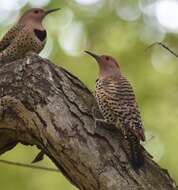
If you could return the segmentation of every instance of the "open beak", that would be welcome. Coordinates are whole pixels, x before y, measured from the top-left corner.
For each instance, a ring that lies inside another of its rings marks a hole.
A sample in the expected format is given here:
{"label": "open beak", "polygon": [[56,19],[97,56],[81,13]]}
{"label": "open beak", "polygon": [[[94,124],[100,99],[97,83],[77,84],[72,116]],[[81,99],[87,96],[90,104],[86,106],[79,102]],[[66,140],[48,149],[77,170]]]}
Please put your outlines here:
{"label": "open beak", "polygon": [[45,15],[47,15],[53,12],[60,10],[60,8],[55,8],[57,9],[50,9],[45,11]]}
{"label": "open beak", "polygon": [[89,51],[85,51],[85,53],[86,53],[93,57],[98,61],[102,58],[100,56],[93,53]]}

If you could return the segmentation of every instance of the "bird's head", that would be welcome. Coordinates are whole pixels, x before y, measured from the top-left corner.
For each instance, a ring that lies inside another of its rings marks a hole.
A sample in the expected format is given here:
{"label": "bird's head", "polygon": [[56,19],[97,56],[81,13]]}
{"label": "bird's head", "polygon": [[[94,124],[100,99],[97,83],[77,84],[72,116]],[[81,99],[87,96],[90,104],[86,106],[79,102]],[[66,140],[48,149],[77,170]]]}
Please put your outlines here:
{"label": "bird's head", "polygon": [[27,21],[41,23],[44,18],[49,14],[58,10],[59,10],[59,8],[55,9],[44,10],[44,9],[37,8],[34,8],[27,10],[21,17],[19,21],[19,23],[24,23],[29,22]]}
{"label": "bird's head", "polygon": [[120,67],[116,60],[112,57],[107,55],[98,55],[88,51],[84,51],[88,54],[95,58],[95,59],[98,63],[100,71],[100,75],[105,75],[110,76],[119,75],[120,73]]}

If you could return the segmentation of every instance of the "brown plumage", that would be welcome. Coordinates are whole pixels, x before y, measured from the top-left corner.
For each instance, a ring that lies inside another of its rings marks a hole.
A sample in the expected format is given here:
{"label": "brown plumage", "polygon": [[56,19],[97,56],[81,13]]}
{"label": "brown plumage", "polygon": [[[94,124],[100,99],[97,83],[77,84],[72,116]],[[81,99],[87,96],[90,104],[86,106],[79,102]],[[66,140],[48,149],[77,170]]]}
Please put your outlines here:
{"label": "brown plumage", "polygon": [[98,63],[99,67],[99,76],[96,83],[96,89],[95,94],[98,105],[106,123],[112,124],[121,129],[121,130],[127,138],[130,145],[132,157],[132,163],[134,167],[138,168],[144,164],[144,158],[141,149],[140,141],[145,141],[144,131],[138,106],[136,100],[134,92],[131,85],[125,77],[121,73],[119,65],[112,57],[103,55],[101,56],[92,53],[88,51],[85,52],[94,57]]}
{"label": "brown plumage", "polygon": [[45,10],[37,8],[32,8],[24,13],[19,20],[16,25],[9,30],[4,36],[0,42],[0,62],[8,62],[13,61],[17,59],[24,58],[27,53],[32,52],[38,53],[42,50],[45,45],[46,41],[46,37],[47,35],[46,31],[42,25],[43,20],[48,14],[58,10],[59,9],[53,9],[45,11]]}
{"label": "brown plumage", "polygon": [[[47,33],[42,24],[43,19],[50,13],[51,13],[60,9],[53,9],[45,11],[45,10],[37,8],[32,8],[24,13],[19,20],[16,25],[11,28],[4,36],[0,42],[0,63],[4,62],[2,63],[13,61],[22,58],[24,58],[27,53],[31,52],[40,53],[40,52],[43,48],[45,46]],[[36,157],[33,161],[33,163],[37,162],[43,159],[44,153],[41,151]]]}

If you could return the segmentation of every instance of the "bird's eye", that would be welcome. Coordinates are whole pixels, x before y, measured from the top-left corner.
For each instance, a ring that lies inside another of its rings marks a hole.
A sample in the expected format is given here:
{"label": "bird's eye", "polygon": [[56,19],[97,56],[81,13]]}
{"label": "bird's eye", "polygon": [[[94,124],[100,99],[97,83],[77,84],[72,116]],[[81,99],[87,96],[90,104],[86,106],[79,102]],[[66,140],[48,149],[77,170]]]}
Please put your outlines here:
{"label": "bird's eye", "polygon": [[34,13],[37,14],[40,12],[37,10],[35,10]]}
{"label": "bird's eye", "polygon": [[106,60],[109,61],[111,59],[108,57],[106,57]]}

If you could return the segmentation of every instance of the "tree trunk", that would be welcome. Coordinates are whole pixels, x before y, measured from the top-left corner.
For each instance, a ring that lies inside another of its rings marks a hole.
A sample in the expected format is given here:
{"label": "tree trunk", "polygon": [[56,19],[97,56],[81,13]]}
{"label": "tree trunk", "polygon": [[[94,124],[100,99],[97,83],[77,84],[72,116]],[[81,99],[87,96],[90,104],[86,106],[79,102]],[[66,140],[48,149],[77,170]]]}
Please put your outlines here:
{"label": "tree trunk", "polygon": [[[92,111],[94,107],[97,110],[96,102],[92,94],[81,81],[63,69],[54,65],[47,60],[41,58],[36,55],[30,55],[27,58],[10,63],[0,65],[0,155],[11,149],[18,143],[29,145],[35,145],[40,149],[50,158],[69,181],[81,190],[172,190],[177,189],[175,182],[169,177],[168,173],[151,160],[150,156],[144,150],[146,159],[144,167],[137,171],[133,169],[130,163],[126,143],[119,131],[115,130],[109,130],[103,126],[95,127]],[[61,189],[59,186],[55,189]]]}

